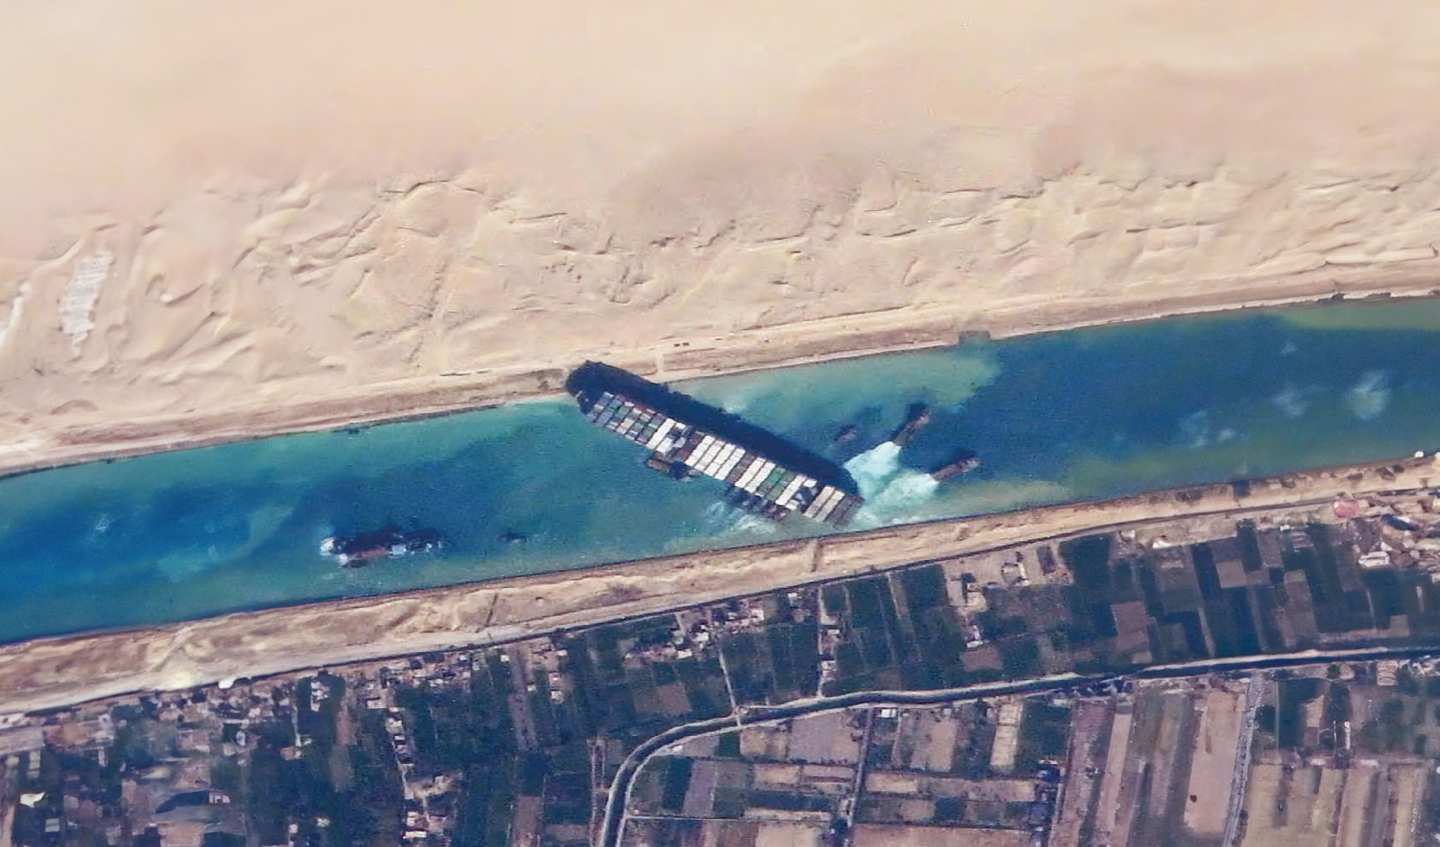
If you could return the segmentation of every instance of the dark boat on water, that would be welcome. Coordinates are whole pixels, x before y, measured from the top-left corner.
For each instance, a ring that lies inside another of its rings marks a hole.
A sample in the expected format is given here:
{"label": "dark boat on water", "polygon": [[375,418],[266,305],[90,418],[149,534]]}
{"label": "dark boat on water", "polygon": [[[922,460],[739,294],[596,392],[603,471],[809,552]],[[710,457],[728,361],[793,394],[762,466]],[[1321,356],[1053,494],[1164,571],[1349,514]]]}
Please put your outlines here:
{"label": "dark boat on water", "polygon": [[980,466],[980,461],[977,455],[973,450],[961,448],[952,458],[949,462],[931,472],[930,476],[937,481],[942,481],[951,477],[967,473]]}
{"label": "dark boat on water", "polygon": [[918,432],[931,421],[931,414],[927,406],[922,403],[914,403],[908,407],[906,417],[903,423],[891,436],[889,440],[901,447],[905,446]]}
{"label": "dark boat on water", "polygon": [[444,542],[443,536],[436,530],[421,528],[406,530],[391,524],[377,531],[344,536],[331,536],[322,541],[319,550],[322,555],[336,560],[343,568],[357,568],[367,566],[374,560],[382,558],[400,558],[440,548]]}

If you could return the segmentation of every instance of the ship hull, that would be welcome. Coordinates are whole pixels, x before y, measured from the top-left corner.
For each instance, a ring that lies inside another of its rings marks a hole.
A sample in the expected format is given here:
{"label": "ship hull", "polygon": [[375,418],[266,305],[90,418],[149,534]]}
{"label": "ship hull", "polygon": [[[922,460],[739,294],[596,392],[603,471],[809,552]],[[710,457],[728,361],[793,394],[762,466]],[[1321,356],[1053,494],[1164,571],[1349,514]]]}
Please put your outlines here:
{"label": "ship hull", "polygon": [[725,482],[727,499],[738,506],[778,522],[795,513],[842,528],[862,502],[852,480],[839,466],[724,412],[609,366],[590,363],[573,373],[567,385],[588,420],[649,450],[646,466],[677,479],[698,475]]}
{"label": "ship hull", "polygon": [[347,536],[331,536],[320,542],[319,551],[322,556],[335,560],[343,568],[352,569],[365,567],[380,559],[398,559],[421,553],[437,550],[443,546],[444,539],[437,531],[426,529],[403,530],[391,524],[378,531]]}

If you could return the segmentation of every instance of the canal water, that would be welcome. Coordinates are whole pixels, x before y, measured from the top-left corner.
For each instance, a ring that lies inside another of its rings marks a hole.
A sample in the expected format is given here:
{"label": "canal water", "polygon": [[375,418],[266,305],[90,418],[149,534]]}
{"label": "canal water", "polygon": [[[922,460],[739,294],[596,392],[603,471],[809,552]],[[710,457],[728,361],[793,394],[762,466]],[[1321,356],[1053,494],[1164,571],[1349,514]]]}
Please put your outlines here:
{"label": "canal water", "polygon": [[[76,466],[0,479],[0,642],[66,632],[186,620],[230,611],[465,582],[794,537],[823,529],[798,517],[777,525],[720,503],[721,484],[708,480],[673,481],[641,466],[644,450],[587,422],[569,401],[552,400],[345,432],[300,435]],[[686,382],[676,386],[846,464],[868,498],[852,529],[1128,494],[1150,489],[1392,457],[1440,447],[1440,302],[1365,304],[1162,320]],[[343,571],[316,552],[329,534],[370,530],[391,522],[436,528],[450,540],[443,552]],[[934,419],[903,451],[883,441],[915,401],[930,405]],[[985,464],[971,475],[936,484],[926,473],[963,446],[977,450]],[[849,424],[858,437],[837,445],[835,433]],[[504,533],[525,535],[525,543],[505,543]]]}

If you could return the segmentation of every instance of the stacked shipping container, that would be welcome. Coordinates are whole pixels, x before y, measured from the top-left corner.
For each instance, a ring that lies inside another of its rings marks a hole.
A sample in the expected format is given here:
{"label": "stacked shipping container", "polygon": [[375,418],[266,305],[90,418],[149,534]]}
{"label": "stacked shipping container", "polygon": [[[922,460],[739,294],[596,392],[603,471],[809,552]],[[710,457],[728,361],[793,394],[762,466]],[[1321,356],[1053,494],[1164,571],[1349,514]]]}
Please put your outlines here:
{"label": "stacked shipping container", "polygon": [[862,501],[860,497],[783,466],[741,446],[728,442],[645,406],[621,394],[604,391],[586,413],[593,422],[653,451],[646,465],[680,475],[697,472],[727,483],[732,501],[778,521],[794,511],[838,527],[844,526]]}

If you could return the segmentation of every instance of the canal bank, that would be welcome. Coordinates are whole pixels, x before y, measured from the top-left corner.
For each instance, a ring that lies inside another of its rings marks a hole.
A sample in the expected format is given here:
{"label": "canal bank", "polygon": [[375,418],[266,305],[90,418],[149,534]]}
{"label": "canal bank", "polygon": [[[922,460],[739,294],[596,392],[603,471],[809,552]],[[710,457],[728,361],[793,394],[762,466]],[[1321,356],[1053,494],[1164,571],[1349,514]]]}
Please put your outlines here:
{"label": "canal bank", "polygon": [[[289,436],[51,470],[0,480],[0,641],[197,619],[231,612],[589,568],[610,563],[814,537],[827,528],[801,519],[775,524],[722,503],[723,486],[712,480],[675,482],[642,466],[643,451],[590,425],[568,400],[538,400],[477,412],[346,431]],[[1159,489],[1368,461],[1436,448],[1440,433],[1440,300],[1176,318],[838,361],[680,383],[676,386],[846,467],[868,500],[849,526],[864,529],[1119,497]],[[317,552],[325,537],[368,532],[390,524],[434,529],[447,540],[442,552],[343,570]],[[928,475],[964,447],[978,451],[984,465],[972,474],[940,482]],[[885,441],[915,402],[929,406],[929,422],[902,447]]]}
{"label": "canal bank", "polygon": [[264,398],[236,397],[233,406],[115,422],[100,420],[31,428],[21,439],[0,445],[0,476],[78,463],[213,446],[266,437],[390,423],[491,408],[508,403],[556,396],[567,371],[588,359],[601,359],[654,379],[669,381],[742,373],[896,352],[949,346],[969,334],[998,339],[1183,316],[1326,304],[1338,297],[1361,301],[1379,298],[1418,299],[1440,295],[1440,260],[1380,265],[1325,266],[1296,274],[1206,281],[1187,291],[1141,288],[1123,295],[1083,295],[1008,298],[1002,302],[937,304],[743,330],[712,337],[679,339],[635,351],[618,347],[578,350],[569,358],[450,372],[434,376],[384,382],[360,391]]}
{"label": "canal bank", "polygon": [[234,677],[256,676],[430,650],[499,643],[620,618],[658,613],[743,594],[763,592],[946,557],[986,554],[1030,543],[1102,531],[1204,520],[1267,516],[1281,521],[1336,520],[1330,506],[1336,494],[1391,496],[1429,490],[1440,478],[1440,465],[1428,458],[1290,474],[1251,481],[1247,497],[1229,483],[1155,492],[1110,501],[1046,507],[985,516],[592,568],[578,574],[554,573],[482,584],[410,592],[382,598],[354,599],[236,614],[140,630],[43,639],[0,647],[0,702],[11,712],[49,708],[133,691],[182,689]]}

